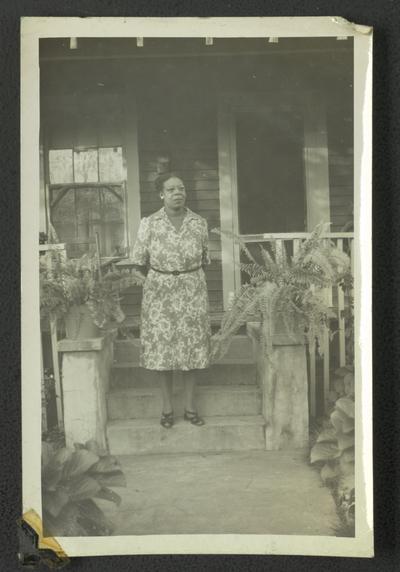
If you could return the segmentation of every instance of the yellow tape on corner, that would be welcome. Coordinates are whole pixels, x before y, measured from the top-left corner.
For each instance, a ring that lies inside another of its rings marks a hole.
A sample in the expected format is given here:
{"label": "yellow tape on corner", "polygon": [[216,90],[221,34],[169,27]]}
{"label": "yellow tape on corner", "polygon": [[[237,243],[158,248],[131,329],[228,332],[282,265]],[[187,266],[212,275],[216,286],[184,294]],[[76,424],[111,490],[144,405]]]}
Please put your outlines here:
{"label": "yellow tape on corner", "polygon": [[24,521],[37,533],[38,537],[38,549],[43,549],[50,550],[56,554],[60,559],[69,559],[67,554],[64,551],[58,542],[54,537],[43,537],[43,526],[42,521],[40,517],[35,510],[31,509],[22,515],[22,520]]}

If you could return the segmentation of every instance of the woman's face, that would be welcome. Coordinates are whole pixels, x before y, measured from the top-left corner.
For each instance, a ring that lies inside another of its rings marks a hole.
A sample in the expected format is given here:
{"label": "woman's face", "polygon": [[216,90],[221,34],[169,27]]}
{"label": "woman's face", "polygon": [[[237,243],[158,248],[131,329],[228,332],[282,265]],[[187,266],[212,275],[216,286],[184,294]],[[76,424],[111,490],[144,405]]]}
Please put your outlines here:
{"label": "woman's face", "polygon": [[177,177],[172,177],[164,182],[163,186],[163,190],[160,195],[164,202],[164,206],[174,209],[180,208],[184,206],[186,198],[186,193],[184,185],[181,179]]}

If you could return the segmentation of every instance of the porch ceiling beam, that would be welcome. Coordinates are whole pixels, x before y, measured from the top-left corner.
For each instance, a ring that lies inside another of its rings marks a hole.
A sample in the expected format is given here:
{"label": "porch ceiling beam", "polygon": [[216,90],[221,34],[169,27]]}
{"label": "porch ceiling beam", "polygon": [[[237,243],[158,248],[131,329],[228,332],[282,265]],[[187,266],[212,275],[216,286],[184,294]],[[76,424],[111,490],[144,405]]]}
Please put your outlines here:
{"label": "porch ceiling beam", "polygon": [[67,61],[122,60],[163,59],[167,59],[171,58],[182,59],[197,57],[213,58],[218,57],[228,57],[235,58],[240,57],[255,56],[259,57],[266,56],[273,56],[305,54],[326,54],[351,53],[350,48],[344,45],[339,48],[313,49],[308,48],[304,49],[283,49],[274,45],[269,49],[258,51],[235,52],[229,51],[203,51],[183,53],[176,52],[152,54],[148,53],[97,55],[93,55],[89,54],[85,55],[74,52],[61,55],[47,55],[40,58],[40,62]]}

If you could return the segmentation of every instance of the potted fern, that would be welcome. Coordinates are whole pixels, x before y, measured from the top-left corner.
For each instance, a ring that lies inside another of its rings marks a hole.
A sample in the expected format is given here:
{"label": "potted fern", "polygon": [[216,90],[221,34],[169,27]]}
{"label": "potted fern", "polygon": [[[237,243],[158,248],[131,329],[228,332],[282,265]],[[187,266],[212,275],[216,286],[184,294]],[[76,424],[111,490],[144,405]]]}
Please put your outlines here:
{"label": "potted fern", "polygon": [[320,339],[329,323],[329,318],[333,316],[331,309],[327,304],[324,294],[325,289],[339,284],[348,273],[350,262],[349,257],[324,236],[328,232],[329,223],[320,223],[303,243],[292,257],[287,256],[284,246],[278,249],[276,241],[271,241],[271,253],[263,244],[259,244],[259,257],[254,256],[243,241],[238,236],[234,237],[240,247],[245,259],[240,265],[241,271],[248,276],[248,281],[243,284],[231,301],[229,309],[224,314],[220,328],[213,337],[212,354],[214,358],[220,357],[227,351],[230,341],[237,331],[251,316],[258,315],[262,326],[262,338],[266,356],[271,351],[273,339],[278,340],[279,336],[291,338],[295,342],[300,341],[314,343],[315,339]]}
{"label": "potted fern", "polygon": [[324,295],[324,289],[339,284],[348,271],[350,263],[348,256],[337,248],[326,236],[330,225],[321,223],[299,247],[296,253],[289,257],[283,245],[280,249],[277,242],[271,242],[271,250],[259,243],[259,256],[253,254],[239,238],[235,237],[240,246],[244,259],[240,266],[241,270],[248,278],[233,298],[222,319],[220,328],[212,337],[212,356],[214,360],[221,358],[227,350],[231,340],[239,328],[250,319],[247,329],[256,347],[258,375],[263,391],[263,410],[266,421],[267,449],[277,449],[287,446],[305,446],[308,441],[308,413],[306,343],[312,344],[321,339],[329,325],[329,320],[333,315]]}
{"label": "potted fern", "polygon": [[110,270],[103,276],[96,257],[87,253],[78,259],[68,259],[57,251],[50,251],[40,257],[40,300],[41,318],[63,318],[67,338],[77,339],[97,337],[101,331],[123,321],[125,317],[120,306],[121,292],[133,284],[137,284],[139,280],[132,275],[118,271]]}

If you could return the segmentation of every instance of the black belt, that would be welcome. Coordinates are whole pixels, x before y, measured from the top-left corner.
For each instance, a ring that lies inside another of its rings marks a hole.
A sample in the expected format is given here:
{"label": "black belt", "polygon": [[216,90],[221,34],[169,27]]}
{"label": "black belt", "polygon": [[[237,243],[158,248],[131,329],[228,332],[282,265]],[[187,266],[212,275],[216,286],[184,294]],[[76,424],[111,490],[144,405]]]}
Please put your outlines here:
{"label": "black belt", "polygon": [[177,276],[181,274],[193,272],[198,270],[203,267],[201,266],[199,266],[195,268],[186,270],[178,271],[179,270],[169,271],[165,271],[157,269],[151,266],[149,268],[159,273],[172,275]]}

